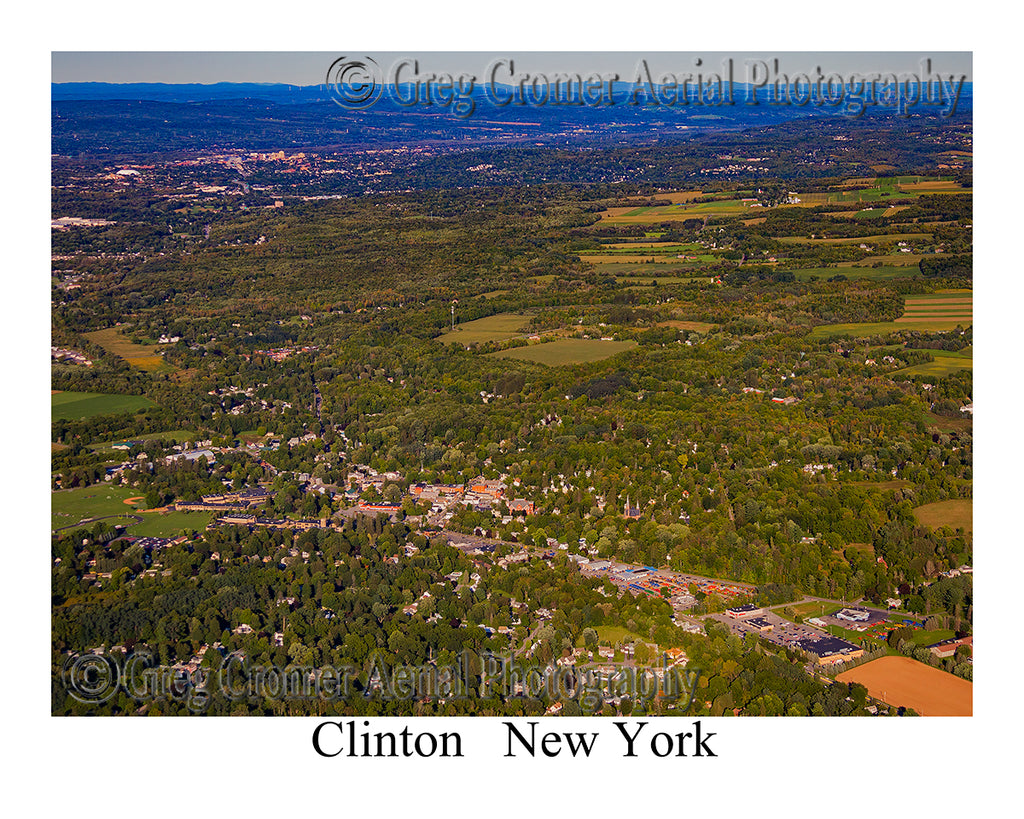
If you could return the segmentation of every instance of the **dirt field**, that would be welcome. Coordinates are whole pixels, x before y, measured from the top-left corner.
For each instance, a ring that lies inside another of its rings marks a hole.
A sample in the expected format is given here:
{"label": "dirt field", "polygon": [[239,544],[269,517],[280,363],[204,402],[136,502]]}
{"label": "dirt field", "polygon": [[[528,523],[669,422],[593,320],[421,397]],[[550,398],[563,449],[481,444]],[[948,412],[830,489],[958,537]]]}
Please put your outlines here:
{"label": "dirt field", "polygon": [[839,674],[836,679],[842,682],[857,682],[867,687],[870,695],[891,705],[910,707],[923,716],[971,716],[973,711],[973,684],[949,673],[931,667],[907,657],[887,656]]}

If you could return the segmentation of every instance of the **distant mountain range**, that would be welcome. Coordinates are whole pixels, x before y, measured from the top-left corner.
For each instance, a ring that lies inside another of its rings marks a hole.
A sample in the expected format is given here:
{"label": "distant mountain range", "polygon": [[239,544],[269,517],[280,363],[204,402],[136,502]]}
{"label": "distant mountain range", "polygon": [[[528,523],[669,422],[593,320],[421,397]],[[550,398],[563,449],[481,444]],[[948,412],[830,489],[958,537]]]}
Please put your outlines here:
{"label": "distant mountain range", "polygon": [[[294,104],[327,101],[331,99],[329,88],[325,84],[306,86],[266,83],[228,83],[198,84],[132,83],[71,82],[51,84],[51,101],[86,100],[121,100],[187,103],[221,100],[255,99],[272,101],[279,104]],[[635,89],[643,87],[631,82],[614,82],[612,92],[615,98],[629,98]],[[972,101],[973,83],[964,82],[961,94],[961,105]],[[750,85],[746,83],[734,82],[733,87],[736,96],[746,99]],[[477,82],[473,91],[474,96],[482,99],[485,95],[484,83]],[[513,91],[513,86],[495,84],[495,90],[506,95]],[[408,97],[411,87],[403,84],[398,86],[398,93]],[[762,88],[758,94],[759,99],[766,99],[767,89]],[[389,95],[384,94],[382,103]]]}
{"label": "distant mountain range", "polygon": [[[610,94],[614,104],[494,104],[491,93],[508,100],[514,88],[496,84],[493,92],[479,83],[461,99],[463,111],[441,105],[403,105],[397,100],[413,98],[411,85],[385,87],[376,104],[363,110],[348,110],[333,103],[331,87],[249,83],[183,84],[137,83],[65,83],[52,85],[52,152],[63,155],[156,153],[236,148],[252,150],[313,149],[320,147],[443,144],[457,149],[512,142],[562,146],[625,144],[661,139],[678,140],[709,132],[765,127],[808,118],[877,125],[887,121],[909,122],[891,107],[867,108],[858,120],[846,109],[823,105],[746,104],[748,85],[733,84],[734,104],[651,104],[634,83],[614,83]],[[958,103],[957,118],[970,120],[973,89],[965,83]],[[941,112],[934,106],[912,108],[910,122],[937,120]],[[757,99],[767,102],[764,88]]]}

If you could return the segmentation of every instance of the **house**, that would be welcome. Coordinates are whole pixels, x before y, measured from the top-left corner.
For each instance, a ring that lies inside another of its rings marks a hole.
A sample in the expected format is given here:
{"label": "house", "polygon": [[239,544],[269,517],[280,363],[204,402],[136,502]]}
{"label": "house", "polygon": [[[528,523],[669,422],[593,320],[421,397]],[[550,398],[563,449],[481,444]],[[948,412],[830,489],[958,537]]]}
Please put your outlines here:
{"label": "house", "polygon": [[513,514],[533,515],[535,512],[535,505],[533,501],[522,499],[514,499],[508,503],[509,512]]}
{"label": "house", "polygon": [[973,652],[973,636],[968,636],[959,639],[955,638],[942,641],[928,647],[932,654],[940,658],[944,658],[953,656],[961,645],[966,646]]}

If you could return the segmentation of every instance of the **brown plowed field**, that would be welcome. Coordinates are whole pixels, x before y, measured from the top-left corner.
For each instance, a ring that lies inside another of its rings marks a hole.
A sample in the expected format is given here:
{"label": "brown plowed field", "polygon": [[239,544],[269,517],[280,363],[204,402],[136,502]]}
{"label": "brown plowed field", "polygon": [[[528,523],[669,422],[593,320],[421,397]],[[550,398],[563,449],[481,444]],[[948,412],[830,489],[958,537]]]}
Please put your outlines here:
{"label": "brown plowed field", "polygon": [[907,657],[897,656],[886,656],[839,674],[836,679],[841,682],[855,682],[866,686],[870,695],[891,705],[913,708],[918,714],[925,716],[971,716],[973,703],[972,683],[960,678]]}

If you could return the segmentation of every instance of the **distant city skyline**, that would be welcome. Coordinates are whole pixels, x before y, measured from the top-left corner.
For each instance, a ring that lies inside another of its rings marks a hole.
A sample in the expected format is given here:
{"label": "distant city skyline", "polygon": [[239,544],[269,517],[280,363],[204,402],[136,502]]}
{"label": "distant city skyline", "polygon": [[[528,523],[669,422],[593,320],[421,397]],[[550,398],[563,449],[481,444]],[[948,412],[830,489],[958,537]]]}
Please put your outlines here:
{"label": "distant city skyline", "polygon": [[747,61],[779,59],[779,73],[789,74],[821,72],[845,77],[877,73],[920,74],[923,61],[930,58],[933,72],[943,75],[966,76],[968,82],[973,81],[972,52],[914,51],[888,52],[700,51],[513,51],[462,52],[444,51],[367,51],[327,52],[51,52],[51,82],[160,83],[170,84],[267,83],[308,86],[324,83],[329,65],[340,56],[369,56],[377,62],[386,76],[393,64],[404,58],[419,59],[421,72],[465,73],[481,78],[492,61],[502,58],[515,60],[517,72],[617,73],[622,81],[633,81],[639,61],[645,58],[655,79],[658,72],[717,71],[728,57],[733,59],[736,82],[747,81]]}

